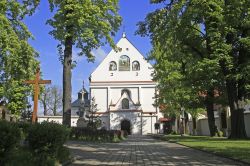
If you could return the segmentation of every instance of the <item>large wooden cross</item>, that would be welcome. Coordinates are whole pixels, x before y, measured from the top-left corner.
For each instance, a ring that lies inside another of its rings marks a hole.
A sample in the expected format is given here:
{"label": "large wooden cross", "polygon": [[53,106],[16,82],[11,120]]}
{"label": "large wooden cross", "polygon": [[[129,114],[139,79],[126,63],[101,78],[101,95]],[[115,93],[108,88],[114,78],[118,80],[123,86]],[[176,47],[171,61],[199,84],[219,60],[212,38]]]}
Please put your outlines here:
{"label": "large wooden cross", "polygon": [[32,123],[35,123],[36,121],[37,116],[38,104],[38,98],[40,91],[39,83],[40,84],[50,84],[51,82],[51,80],[40,80],[40,68],[38,68],[36,72],[36,75],[35,80],[29,80],[25,81],[25,83],[30,84],[34,84],[34,108],[32,116]]}

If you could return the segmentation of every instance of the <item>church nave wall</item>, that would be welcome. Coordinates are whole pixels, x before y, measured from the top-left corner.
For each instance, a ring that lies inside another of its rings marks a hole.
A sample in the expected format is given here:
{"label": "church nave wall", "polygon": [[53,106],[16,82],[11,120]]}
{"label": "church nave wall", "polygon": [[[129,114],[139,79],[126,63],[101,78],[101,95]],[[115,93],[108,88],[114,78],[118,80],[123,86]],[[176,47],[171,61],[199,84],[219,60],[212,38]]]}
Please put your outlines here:
{"label": "church nave wall", "polygon": [[141,88],[140,97],[141,105],[143,112],[156,112],[156,107],[153,106],[155,99],[155,87],[149,88],[143,87]]}
{"label": "church nave wall", "polygon": [[95,98],[95,102],[97,105],[98,112],[106,112],[108,109],[107,103],[108,97],[107,92],[107,88],[92,88],[90,89],[91,93],[91,98],[95,97],[93,98]]}

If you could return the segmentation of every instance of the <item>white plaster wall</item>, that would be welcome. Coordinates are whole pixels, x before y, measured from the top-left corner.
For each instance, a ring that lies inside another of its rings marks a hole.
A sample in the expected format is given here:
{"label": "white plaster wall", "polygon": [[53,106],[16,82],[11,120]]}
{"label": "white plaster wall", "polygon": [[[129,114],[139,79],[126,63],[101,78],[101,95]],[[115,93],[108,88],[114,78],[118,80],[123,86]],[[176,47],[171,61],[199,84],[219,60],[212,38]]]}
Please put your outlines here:
{"label": "white plaster wall", "polygon": [[248,113],[245,113],[244,119],[245,123],[245,129],[248,137],[250,137],[250,112],[246,112]]}
{"label": "white plaster wall", "polygon": [[208,123],[207,119],[199,119],[197,122],[197,135],[201,135],[208,136],[210,135]]}
{"label": "white plaster wall", "polygon": [[[157,121],[157,118],[154,116],[150,117],[152,116],[143,116],[142,119],[142,134],[145,135],[149,133],[156,133],[154,126],[154,125]],[[151,123],[152,125],[152,131],[151,128]],[[151,122],[152,119],[152,124]]]}
{"label": "white plaster wall", "polygon": [[109,130],[110,128],[109,116],[106,114],[104,115],[99,116],[99,117],[102,122],[102,123],[101,127],[105,127],[105,129]]}
{"label": "white plaster wall", "polygon": [[[38,123],[42,123],[44,121],[53,122],[51,121],[58,123],[58,124],[62,124],[62,116],[40,116],[42,117],[38,117]],[[77,116],[73,116],[75,117],[71,117],[71,127],[75,127],[77,123],[77,120],[80,118]]]}
{"label": "white plaster wall", "polygon": [[[151,74],[153,71],[152,65],[145,60],[144,58],[136,48],[125,38],[121,38],[119,42],[117,44],[118,47],[122,48],[122,51],[115,52],[113,49],[91,75],[91,80],[92,82],[101,81],[152,81],[152,77]],[[127,55],[130,59],[130,71],[119,71],[119,59],[121,55]],[[140,65],[140,71],[132,71],[132,62],[136,60],[136,61],[139,61]],[[117,65],[117,71],[109,71],[109,62],[112,62],[110,61],[115,61]],[[112,72],[113,76],[110,76]]]}
{"label": "white plaster wall", "polygon": [[95,102],[97,105],[97,106],[98,111],[96,112],[106,112],[108,108],[107,107],[107,89],[105,88],[101,89],[101,88],[96,89],[92,88],[91,91],[91,98],[93,97],[95,98]]}
{"label": "white plaster wall", "polygon": [[155,99],[154,100],[155,94],[155,88],[141,88],[140,96],[141,104],[141,105],[143,112],[155,112],[156,110],[157,109],[153,106]]}
{"label": "white plaster wall", "polygon": [[38,123],[41,123],[45,121],[52,122],[52,121],[57,123],[62,124],[62,116],[40,116],[42,117],[38,117]]}
{"label": "white plaster wall", "polygon": [[141,133],[141,120],[140,116],[137,116],[141,113],[135,112],[111,112],[110,115],[110,129],[113,130],[120,130],[121,128],[121,121],[124,119],[126,119],[130,121],[131,125],[131,134],[138,135],[136,134],[140,135]]}

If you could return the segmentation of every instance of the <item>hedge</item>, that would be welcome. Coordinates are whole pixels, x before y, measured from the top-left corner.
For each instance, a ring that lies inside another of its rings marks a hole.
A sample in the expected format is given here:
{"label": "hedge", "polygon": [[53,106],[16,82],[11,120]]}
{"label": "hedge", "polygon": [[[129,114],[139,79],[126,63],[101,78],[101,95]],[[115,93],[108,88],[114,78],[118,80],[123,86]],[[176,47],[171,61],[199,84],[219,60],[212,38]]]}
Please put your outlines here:
{"label": "hedge", "polygon": [[71,130],[71,138],[74,139],[82,140],[87,141],[93,141],[110,142],[116,142],[125,138],[126,136],[127,138],[127,132],[119,130],[107,130],[103,129],[97,130],[98,129],[94,130],[92,128],[74,127]]}
{"label": "hedge", "polygon": [[11,123],[6,121],[0,121],[0,165],[5,165],[5,164],[11,157],[11,155],[13,151],[20,143],[21,137],[21,133],[18,127],[15,123]]}
{"label": "hedge", "polygon": [[5,121],[0,121],[0,165],[25,165],[30,166],[34,165],[41,166],[54,166],[58,161],[61,163],[68,160],[70,155],[69,150],[65,147],[63,145],[67,140],[69,136],[70,130],[67,128],[59,124],[49,122],[45,122],[41,124],[17,123],[13,123]]}

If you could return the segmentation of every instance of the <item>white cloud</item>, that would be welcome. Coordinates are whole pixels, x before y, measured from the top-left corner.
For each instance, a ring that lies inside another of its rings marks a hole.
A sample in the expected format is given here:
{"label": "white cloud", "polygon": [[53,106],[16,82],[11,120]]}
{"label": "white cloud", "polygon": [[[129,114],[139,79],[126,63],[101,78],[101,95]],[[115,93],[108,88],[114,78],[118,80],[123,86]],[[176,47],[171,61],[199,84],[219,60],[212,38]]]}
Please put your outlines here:
{"label": "white cloud", "polygon": [[99,63],[98,64],[105,58],[107,54],[104,49],[103,50],[100,46],[99,48],[91,51],[91,52],[95,57],[95,63]]}
{"label": "white cloud", "polygon": [[[103,50],[100,46],[98,49],[95,49],[90,52],[94,55],[92,56],[95,56],[95,63],[99,64],[106,56],[107,54],[104,49]],[[72,52],[73,57],[73,61],[76,61],[78,63],[84,61],[82,60],[86,60],[86,57],[82,56],[78,56],[77,54],[81,51],[79,49],[75,48],[74,48]]]}

